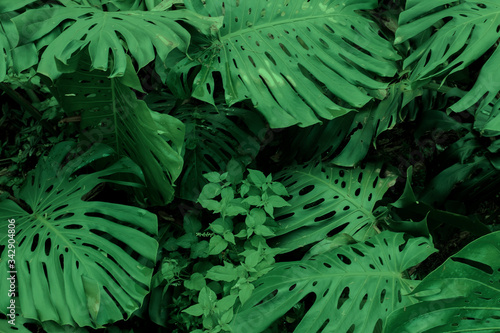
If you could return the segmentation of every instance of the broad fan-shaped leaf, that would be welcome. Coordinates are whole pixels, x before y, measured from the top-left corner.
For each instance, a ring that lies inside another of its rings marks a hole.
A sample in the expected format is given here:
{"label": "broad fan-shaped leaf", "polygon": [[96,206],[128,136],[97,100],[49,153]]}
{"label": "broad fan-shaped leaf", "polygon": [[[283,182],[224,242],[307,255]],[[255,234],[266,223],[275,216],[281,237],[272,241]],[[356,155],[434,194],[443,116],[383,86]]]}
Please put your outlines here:
{"label": "broad fan-shaped leaf", "polygon": [[380,167],[372,164],[362,167],[351,169],[332,167],[323,167],[311,163],[306,165],[294,167],[284,171],[278,176],[291,197],[288,201],[290,206],[278,209],[275,214],[275,219],[279,226],[275,232],[278,237],[272,240],[274,246],[290,251],[305,245],[322,240],[328,236],[339,233],[345,233],[352,236],[357,240],[365,240],[376,234],[376,218],[372,212],[375,204],[394,183],[396,177],[392,175],[384,177],[380,173]]}
{"label": "broad fan-shaped leaf", "polygon": [[[254,160],[260,149],[260,144],[258,140],[244,124],[239,117],[243,117],[249,111],[238,109],[231,109],[220,107],[216,110],[211,106],[185,108],[180,109],[173,115],[184,123],[186,127],[186,134],[184,160],[184,170],[180,182],[180,198],[196,201],[203,187],[207,182],[203,174],[210,172],[225,172],[231,159],[245,166]],[[257,117],[253,117],[249,120],[257,124],[260,128],[264,128],[263,122]]]}
{"label": "broad fan-shaped leaf", "polygon": [[273,270],[255,282],[257,286],[249,300],[237,312],[231,324],[234,332],[261,332],[307,296],[313,305],[306,305],[306,313],[294,331],[298,333],[305,332],[347,332],[358,333],[375,332],[376,327],[381,329],[386,317],[394,310],[416,302],[407,295],[418,282],[402,278],[403,271],[421,262],[435,250],[425,238],[413,238],[405,242],[403,235],[385,231],[366,242],[338,248],[307,260],[279,263],[275,265]]}
{"label": "broad fan-shaped leaf", "polygon": [[396,72],[394,61],[398,57],[389,42],[381,38],[375,24],[355,11],[372,9],[377,5],[377,1],[339,0],[317,1],[301,0],[297,1],[281,0],[274,1],[260,0],[248,2],[233,0],[228,1],[218,0],[206,2],[206,7],[201,6],[201,0],[186,1],[187,8],[195,8],[203,14],[215,17],[224,15],[224,23],[217,37],[192,59],[181,61],[174,70],[186,73],[187,68],[201,64],[201,69],[194,81],[193,96],[201,100],[214,103],[213,93],[216,88],[214,76],[217,72],[221,75],[227,104],[231,105],[246,99],[251,99],[256,108],[264,115],[273,128],[295,125],[307,126],[319,122],[319,118],[332,119],[346,113],[354,107],[362,107],[374,96],[379,97],[381,89],[386,89],[387,85],[376,80],[376,76],[392,77]]}
{"label": "broad fan-shaped leaf", "polygon": [[63,63],[67,63],[74,53],[79,51],[88,46],[93,68],[106,71],[108,67],[110,52],[112,55],[113,64],[109,75],[112,77],[124,75],[127,64],[127,50],[141,69],[157,56],[163,61],[172,50],[178,48],[185,53],[190,40],[190,33],[175,21],[186,21],[208,34],[220,24],[216,19],[203,17],[187,10],[180,10],[164,12],[128,11],[106,12],[93,7],[65,7],[56,6],[49,8],[39,8],[35,10],[29,10],[13,19],[20,31],[21,43],[32,42],[47,34],[64,22],[74,22],[63,30],[48,46],[43,52],[37,71],[55,80],[60,74],[57,68],[57,60]]}
{"label": "broad fan-shaped leaf", "polygon": [[426,39],[404,62],[404,67],[411,69],[410,81],[423,80],[441,75],[454,73],[465,68],[495,46],[494,51],[484,64],[477,80],[472,90],[450,108],[457,112],[462,111],[476,103],[481,97],[485,96],[484,105],[492,101],[500,90],[500,80],[497,74],[500,61],[500,49],[496,47],[500,34],[500,2],[493,0],[474,1],[466,0],[460,2],[449,0],[438,1],[432,0],[407,0],[405,9],[399,17],[399,27],[396,32],[396,43],[400,43],[413,37],[438,24],[439,28],[434,30],[430,38]]}
{"label": "broad fan-shaped leaf", "polygon": [[[15,219],[15,268],[17,272],[17,286],[20,306],[24,317],[44,321],[54,321],[63,325],[97,327],[129,317],[141,304],[148,290],[152,274],[151,264],[156,258],[158,243],[149,235],[157,233],[157,221],[155,215],[139,208],[103,202],[81,200],[100,183],[110,182],[133,186],[144,186],[138,182],[113,180],[115,174],[128,174],[139,180],[142,176],[140,169],[126,157],[103,170],[88,174],[76,175],[76,171],[93,162],[112,155],[114,150],[104,145],[95,145],[80,156],[67,154],[78,145],[71,142],[64,142],[55,146],[47,158],[41,161],[31,173],[19,193],[18,198],[29,207],[27,211],[11,200],[5,200],[0,203],[1,234],[0,241],[3,246],[9,244],[7,219]],[[2,269],[0,290],[5,296],[9,288],[6,269]],[[1,261],[6,266],[9,260],[7,247],[2,246]],[[4,313],[9,299],[2,296],[0,303]],[[131,254],[125,250],[126,245],[133,249]],[[140,254],[141,262],[136,258]]]}
{"label": "broad fan-shaped leaf", "polygon": [[500,232],[495,232],[479,238],[448,259],[439,267],[428,275],[413,292],[411,295],[421,302],[392,313],[388,319],[384,332],[407,332],[411,333],[428,332],[497,332],[500,328]]}
{"label": "broad fan-shaped leaf", "polygon": [[138,194],[146,197],[150,204],[157,205],[163,205],[170,202],[173,198],[174,192],[173,183],[181,173],[183,164],[181,153],[184,137],[184,126],[181,121],[169,115],[151,111],[144,101],[138,100],[132,88],[136,90],[142,89],[128,57],[128,66],[124,76],[120,78],[108,78],[109,73],[95,70],[89,71],[90,65],[84,55],[79,60],[79,69],[72,73],[64,74],[57,80],[53,91],[66,112],[72,116],[81,116],[82,142],[102,142],[111,146],[120,154],[129,157],[141,167],[145,175],[147,187],[147,194]]}

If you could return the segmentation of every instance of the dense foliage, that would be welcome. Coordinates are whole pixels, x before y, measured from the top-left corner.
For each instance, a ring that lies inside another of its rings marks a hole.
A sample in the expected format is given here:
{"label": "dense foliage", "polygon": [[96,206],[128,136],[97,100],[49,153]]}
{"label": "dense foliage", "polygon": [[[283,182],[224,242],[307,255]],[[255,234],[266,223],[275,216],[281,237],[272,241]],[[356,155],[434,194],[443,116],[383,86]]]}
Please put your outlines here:
{"label": "dense foliage", "polygon": [[0,332],[348,332],[500,332],[500,2],[496,0],[341,0],[0,0],[0,265]]}

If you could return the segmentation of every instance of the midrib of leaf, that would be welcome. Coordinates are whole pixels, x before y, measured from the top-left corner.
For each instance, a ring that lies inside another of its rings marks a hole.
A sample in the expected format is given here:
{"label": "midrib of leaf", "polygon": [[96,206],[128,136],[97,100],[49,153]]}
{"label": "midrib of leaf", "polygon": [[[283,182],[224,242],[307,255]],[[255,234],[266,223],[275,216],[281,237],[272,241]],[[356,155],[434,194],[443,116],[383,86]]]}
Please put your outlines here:
{"label": "midrib of leaf", "polygon": [[254,32],[258,33],[258,30],[262,30],[271,27],[277,27],[281,25],[291,24],[295,22],[306,21],[327,18],[333,18],[333,16],[343,16],[350,17],[350,15],[338,13],[334,13],[330,14],[327,14],[297,18],[286,20],[281,20],[277,22],[279,23],[274,22],[266,23],[259,25],[253,25],[250,27],[235,31],[225,35],[219,36],[219,41],[223,42],[229,39],[240,36],[246,34],[250,32]]}
{"label": "midrib of leaf", "polygon": [[359,208],[357,209],[361,211],[369,218],[374,222],[375,222],[375,216],[374,216],[372,211],[370,211],[366,210],[363,206],[359,206],[359,202],[354,200],[348,195],[346,195],[347,191],[340,191],[338,188],[334,187],[332,183],[325,181],[322,179],[310,173],[306,173],[302,171],[297,171],[297,173],[302,174],[306,176],[308,176],[324,184],[331,189],[339,193],[342,193],[344,198],[345,199],[351,203],[354,207]]}
{"label": "midrib of leaf", "polygon": [[[58,237],[68,246],[68,250],[71,250],[75,257],[77,257],[78,261],[83,264],[80,266],[84,268],[86,273],[89,273],[85,264],[84,266],[84,262],[88,260],[83,258],[79,255],[79,251],[75,250],[74,245],[74,244],[69,241],[66,237],[64,237],[62,233],[49,222],[46,218],[39,214],[35,213],[31,214],[31,218],[33,222],[38,221],[39,223],[38,225],[42,224],[43,225],[52,232]],[[39,226],[37,229],[40,230]],[[50,237],[53,238],[55,237]]]}

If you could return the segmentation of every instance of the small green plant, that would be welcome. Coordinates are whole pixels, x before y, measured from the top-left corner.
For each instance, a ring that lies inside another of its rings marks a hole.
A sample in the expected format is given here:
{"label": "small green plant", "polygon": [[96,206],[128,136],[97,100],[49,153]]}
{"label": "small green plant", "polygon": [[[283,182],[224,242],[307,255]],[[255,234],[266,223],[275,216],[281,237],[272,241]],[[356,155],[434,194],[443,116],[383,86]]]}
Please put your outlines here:
{"label": "small green plant", "polygon": [[[273,219],[273,210],[290,205],[282,197],[288,195],[285,187],[280,183],[272,180],[272,175],[265,176],[261,171],[249,169],[247,178],[241,179],[241,174],[228,172],[221,174],[215,172],[204,174],[209,183],[203,187],[198,202],[216,217],[205,230],[197,230],[194,234],[198,239],[208,238],[196,244],[189,244],[191,251],[191,258],[199,258],[195,265],[194,272],[184,284],[190,294],[196,293],[197,303],[182,311],[194,316],[203,318],[201,322],[205,332],[231,331],[229,324],[233,318],[235,309],[238,305],[245,304],[250,297],[254,288],[253,282],[271,270],[275,261],[274,257],[281,251],[277,248],[270,248],[265,239],[275,235],[276,224]],[[187,247],[185,241],[188,237],[193,236],[192,232],[177,239],[177,245]],[[197,238],[190,238],[196,242]]]}

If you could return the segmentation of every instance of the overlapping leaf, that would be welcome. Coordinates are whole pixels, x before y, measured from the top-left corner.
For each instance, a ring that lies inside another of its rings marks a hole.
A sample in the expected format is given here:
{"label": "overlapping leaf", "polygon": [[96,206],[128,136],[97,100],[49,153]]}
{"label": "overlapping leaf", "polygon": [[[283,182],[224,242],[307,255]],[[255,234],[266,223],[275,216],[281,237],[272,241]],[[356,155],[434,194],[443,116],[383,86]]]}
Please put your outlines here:
{"label": "overlapping leaf", "polygon": [[275,219],[278,223],[279,227],[276,231],[277,238],[272,239],[273,245],[290,251],[305,245],[319,241],[333,234],[346,233],[352,236],[357,240],[365,240],[377,233],[374,227],[376,223],[376,218],[372,212],[376,202],[382,198],[384,194],[395,181],[395,176],[389,175],[384,178],[380,173],[380,167],[372,164],[352,169],[346,169],[334,167],[321,167],[321,165],[310,164],[287,169],[280,174],[282,184],[286,186],[290,197],[288,202],[291,206],[278,209],[275,214]]}
{"label": "overlapping leaf", "polygon": [[[11,20],[16,17],[18,13],[12,12],[2,13],[2,4],[0,1],[0,82],[5,81],[6,79],[6,75],[12,67],[15,73],[19,73],[26,69],[35,65],[38,61],[38,54],[34,43],[29,43],[18,46],[19,40],[19,35],[16,27]],[[7,5],[3,8],[12,8]]]}
{"label": "overlapping leaf", "polygon": [[[15,268],[17,276],[18,301],[22,307],[23,317],[43,321],[53,321],[63,325],[97,327],[129,317],[141,304],[148,291],[153,270],[146,264],[155,262],[158,244],[150,235],[157,233],[157,220],[154,214],[135,207],[96,201],[84,201],[83,197],[101,183],[111,182],[138,187],[143,186],[140,182],[112,180],[115,174],[129,174],[139,180],[143,176],[140,170],[129,158],[123,158],[103,170],[88,174],[76,175],[76,171],[93,162],[115,154],[109,146],[96,145],[81,155],[67,155],[71,151],[75,153],[76,143],[64,142],[54,147],[47,159],[40,162],[28,177],[17,198],[29,207],[27,211],[11,200],[0,201],[1,234],[0,239],[1,244],[8,244],[7,219],[15,219]],[[0,290],[5,296],[9,287],[6,269],[2,269]],[[1,263],[8,264],[7,248],[2,246]],[[3,297],[0,301],[4,312],[10,298]],[[125,250],[126,245],[133,249],[131,254]]]}
{"label": "overlapping leaf", "polygon": [[411,69],[410,80],[415,81],[453,73],[465,68],[495,46],[494,51],[485,63],[473,88],[457,103],[450,107],[457,112],[464,110],[478,101],[484,96],[482,105],[486,105],[494,99],[496,94],[500,91],[500,80],[497,74],[498,66],[500,59],[500,49],[496,47],[500,34],[500,3],[495,0],[473,1],[467,0],[458,2],[450,0],[437,1],[433,0],[407,0],[405,10],[401,14],[399,20],[399,27],[396,33],[396,43],[400,43],[418,35],[430,28],[440,27],[432,31],[432,36],[424,41],[404,62],[404,67]]}
{"label": "overlapping leaf", "polygon": [[128,156],[138,164],[143,170],[148,188],[147,195],[141,194],[147,198],[149,204],[156,205],[164,205],[173,199],[174,191],[173,184],[182,171],[183,161],[181,154],[184,137],[184,126],[181,121],[169,115],[151,111],[144,101],[138,100],[131,87],[137,90],[142,90],[129,58],[127,71],[122,78],[108,78],[109,73],[95,70],[89,71],[90,65],[83,56],[79,61],[81,65],[76,72],[62,75],[60,79],[56,81],[55,94],[66,112],[72,116],[81,116],[82,140],[86,142],[103,142],[114,148],[119,154]]}
{"label": "overlapping leaf", "polygon": [[413,292],[411,296],[416,297],[420,302],[392,313],[388,319],[384,332],[407,332],[411,333],[424,332],[497,332],[500,326],[500,266],[500,232],[496,232],[480,238],[468,245],[427,276]]}
{"label": "overlapping leaf", "polygon": [[425,238],[414,238],[405,242],[402,234],[384,232],[365,242],[339,248],[303,261],[278,263],[271,272],[256,281],[257,286],[250,298],[235,315],[231,325],[235,332],[261,332],[298,303],[308,296],[312,299],[312,304],[306,308],[307,312],[293,332],[374,332],[381,329],[386,317],[394,310],[415,303],[407,294],[413,289],[417,281],[403,279],[402,271],[421,262],[435,250]]}
{"label": "overlapping leaf", "polygon": [[163,61],[172,50],[177,48],[185,52],[190,40],[190,33],[176,21],[187,21],[198,29],[208,34],[211,28],[215,29],[219,24],[217,20],[200,16],[190,11],[182,10],[163,12],[130,11],[106,12],[93,7],[64,7],[56,6],[27,11],[13,20],[20,31],[21,43],[32,42],[46,35],[64,22],[72,22],[48,46],[42,54],[38,69],[39,72],[55,80],[61,74],[57,68],[57,60],[66,64],[73,54],[88,46],[93,68],[106,71],[111,53],[113,63],[109,76],[114,77],[124,75],[127,64],[127,55],[128,51],[141,69],[157,56]]}
{"label": "overlapping leaf", "polygon": [[[375,145],[376,138],[385,131],[391,129],[398,123],[408,118],[413,119],[415,115],[415,104],[422,108],[423,100],[416,102],[415,98],[422,93],[422,89],[409,89],[409,83],[405,81],[389,85],[387,97],[383,101],[368,104],[356,113],[352,112],[333,120],[305,128],[294,128],[289,132],[293,142],[286,148],[286,155],[296,159],[301,163],[318,157],[324,160],[331,160],[336,165],[347,167],[356,165],[366,156],[372,144]],[[428,98],[424,98],[426,103],[424,105],[428,104]]]}
{"label": "overlapping leaf", "polygon": [[380,97],[379,90],[386,89],[387,85],[376,80],[377,76],[392,77],[396,71],[394,61],[398,56],[387,41],[381,38],[371,21],[360,15],[355,11],[375,8],[377,1],[341,0],[317,1],[261,0],[249,2],[219,0],[207,2],[204,8],[199,0],[186,1],[188,8],[195,8],[204,14],[215,17],[224,15],[224,23],[218,37],[208,44],[195,56],[198,59],[181,61],[174,70],[184,72],[191,67],[201,64],[201,69],[194,81],[193,96],[201,100],[213,103],[213,93],[216,88],[214,76],[220,72],[225,92],[226,102],[230,105],[249,98],[258,110],[262,112],[272,127],[286,127],[295,124],[306,126],[319,122],[320,118],[331,119],[343,115],[354,107],[361,107],[375,96]]}

